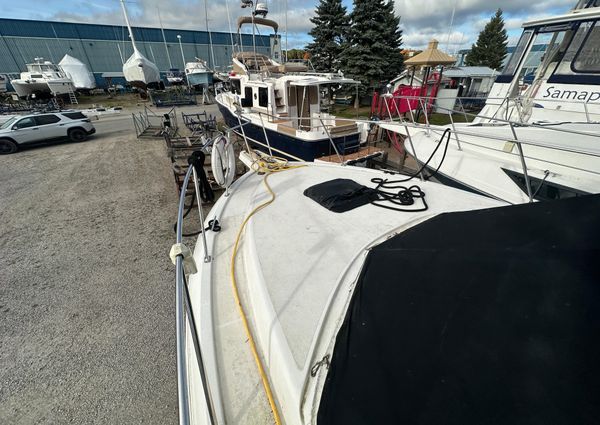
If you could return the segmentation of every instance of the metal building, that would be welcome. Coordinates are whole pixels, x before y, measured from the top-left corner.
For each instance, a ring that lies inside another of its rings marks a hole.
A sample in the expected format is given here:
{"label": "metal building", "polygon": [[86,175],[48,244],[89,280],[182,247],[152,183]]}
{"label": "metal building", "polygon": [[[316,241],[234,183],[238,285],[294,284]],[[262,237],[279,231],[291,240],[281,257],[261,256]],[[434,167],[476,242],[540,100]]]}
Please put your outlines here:
{"label": "metal building", "polygon": [[[104,87],[107,82],[101,75],[106,72],[114,76],[122,71],[122,65],[133,52],[126,26],[11,19],[0,18],[0,74],[7,74],[12,78],[18,78],[19,73],[26,70],[25,63],[31,63],[37,57],[42,57],[58,63],[66,53],[87,64],[97,81],[98,87]],[[212,67],[213,57],[210,52],[209,33],[205,31],[198,31],[171,29],[164,29],[167,48],[165,46],[160,28],[132,27],[134,35],[139,50],[149,59],[154,62],[163,73],[170,68],[167,51],[174,68],[185,69],[177,35],[181,35],[181,45],[186,62],[192,61],[197,57],[205,61]],[[250,33],[241,35],[219,32],[210,32],[213,48],[215,70],[225,70],[230,65],[234,46],[237,52],[242,45],[244,50],[251,50],[253,45],[253,37]],[[257,52],[280,57],[280,37],[276,35],[255,35]]]}

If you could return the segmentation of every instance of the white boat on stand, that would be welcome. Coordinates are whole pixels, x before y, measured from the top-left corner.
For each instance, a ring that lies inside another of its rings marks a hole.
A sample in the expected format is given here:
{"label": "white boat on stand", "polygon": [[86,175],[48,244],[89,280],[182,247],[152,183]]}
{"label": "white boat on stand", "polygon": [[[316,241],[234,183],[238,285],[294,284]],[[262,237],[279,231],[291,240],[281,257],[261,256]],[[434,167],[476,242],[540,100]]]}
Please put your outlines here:
{"label": "white boat on stand", "polygon": [[[600,7],[587,7],[589,2],[580,1],[575,9],[566,14],[524,23],[523,34],[511,58],[493,86],[484,108],[470,123],[453,123],[447,126],[414,124],[414,114],[410,114],[408,122],[384,123],[381,127],[404,134],[406,150],[422,164],[433,155],[428,165],[429,170],[439,169],[439,178],[446,183],[514,203],[565,198],[600,192],[600,78],[596,72],[600,67],[600,59],[596,52],[600,47]],[[524,88],[522,82],[523,67],[534,46],[541,43],[548,44],[544,57],[538,68],[534,81],[529,87]],[[450,131],[450,142],[447,149],[436,149],[445,131]],[[452,121],[451,111],[447,110]]]}
{"label": "white boat on stand", "polygon": [[72,81],[76,90],[90,90],[96,88],[96,82],[93,74],[89,69],[86,64],[76,58],[66,54],[59,63],[59,66]]}
{"label": "white boat on stand", "polygon": [[146,88],[160,85],[160,73],[156,65],[145,57],[137,48],[125,6],[124,1],[121,0],[121,4],[131,40],[134,52],[124,64],[123,67],[123,72],[125,79],[133,86],[145,90]]}
{"label": "white boat on stand", "polygon": [[[206,218],[199,212],[204,228],[192,253],[181,241],[186,191],[181,191],[177,239],[170,256],[176,264],[179,415],[181,424],[238,424],[337,425],[411,423],[426,417],[425,423],[486,423],[490,417],[499,423],[515,423],[524,416],[536,423],[548,423],[559,417],[579,424],[599,413],[599,394],[593,390],[600,375],[596,360],[600,352],[596,339],[600,323],[584,311],[600,299],[598,290],[597,238],[588,236],[600,233],[600,196],[504,207],[505,203],[428,181],[407,181],[407,177],[356,167],[304,162],[288,163],[255,151],[244,151],[239,157],[251,170],[231,185],[233,148],[229,144],[213,146],[213,173],[225,177],[226,193],[215,204]],[[192,179],[197,190],[200,184],[192,165],[182,187]],[[564,286],[565,270],[583,270],[569,276],[569,285]],[[551,249],[574,253],[557,259]],[[530,346],[544,347],[544,355]],[[568,228],[560,223],[575,222]]]}
{"label": "white boat on stand", "polygon": [[20,74],[20,78],[11,80],[11,84],[19,97],[25,98],[35,94],[38,97],[60,95],[67,95],[74,92],[74,86],[72,81],[59,66],[38,56],[33,63],[27,64],[27,71]]}

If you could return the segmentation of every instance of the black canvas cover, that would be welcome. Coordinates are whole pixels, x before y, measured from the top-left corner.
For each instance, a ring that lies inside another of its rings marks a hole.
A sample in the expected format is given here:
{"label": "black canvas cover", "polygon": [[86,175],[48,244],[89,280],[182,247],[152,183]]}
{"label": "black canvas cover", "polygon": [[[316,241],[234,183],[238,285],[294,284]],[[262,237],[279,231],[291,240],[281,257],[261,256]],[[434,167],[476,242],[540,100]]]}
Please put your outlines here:
{"label": "black canvas cover", "polygon": [[326,208],[334,212],[344,212],[369,203],[377,199],[378,195],[376,190],[360,184],[352,180],[339,178],[328,181],[309,187],[304,191],[304,195],[314,200]]}
{"label": "black canvas cover", "polygon": [[475,211],[443,214],[399,234],[371,250],[362,271],[344,322],[338,334],[318,413],[318,425],[410,424],[453,425],[486,424],[537,425],[600,424],[600,194],[577,198]]}

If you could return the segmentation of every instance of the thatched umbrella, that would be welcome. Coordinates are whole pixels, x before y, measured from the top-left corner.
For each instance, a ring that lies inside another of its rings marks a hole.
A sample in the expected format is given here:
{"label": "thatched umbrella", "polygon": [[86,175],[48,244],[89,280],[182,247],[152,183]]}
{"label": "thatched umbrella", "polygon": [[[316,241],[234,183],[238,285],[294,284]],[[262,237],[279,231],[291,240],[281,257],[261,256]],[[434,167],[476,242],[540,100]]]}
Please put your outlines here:
{"label": "thatched umbrella", "polygon": [[[423,81],[423,86],[425,89],[425,95],[427,95],[427,83],[431,69],[441,65],[450,65],[455,63],[456,59],[438,49],[439,42],[433,38],[429,43],[427,49],[404,62],[405,65],[413,68],[410,83],[412,85],[416,68],[420,66],[426,69]],[[441,82],[442,72],[440,72],[440,76],[438,82],[438,87]]]}

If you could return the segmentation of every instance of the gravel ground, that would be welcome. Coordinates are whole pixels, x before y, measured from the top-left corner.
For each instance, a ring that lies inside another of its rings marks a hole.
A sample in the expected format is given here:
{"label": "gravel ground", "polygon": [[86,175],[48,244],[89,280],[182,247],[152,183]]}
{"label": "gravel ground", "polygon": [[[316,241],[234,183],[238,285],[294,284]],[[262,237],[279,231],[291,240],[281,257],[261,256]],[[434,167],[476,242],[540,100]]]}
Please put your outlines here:
{"label": "gravel ground", "polygon": [[0,351],[0,424],[37,424],[80,423],[126,424],[143,423],[169,424],[177,421],[174,295],[174,269],[167,254],[174,239],[172,225],[176,212],[177,196],[163,142],[159,140],[137,141],[132,133],[130,117],[97,121],[98,134],[87,142],[76,144],[67,143],[26,150],[13,155],[0,157]]}

